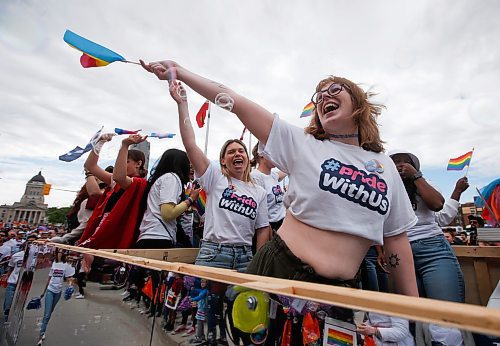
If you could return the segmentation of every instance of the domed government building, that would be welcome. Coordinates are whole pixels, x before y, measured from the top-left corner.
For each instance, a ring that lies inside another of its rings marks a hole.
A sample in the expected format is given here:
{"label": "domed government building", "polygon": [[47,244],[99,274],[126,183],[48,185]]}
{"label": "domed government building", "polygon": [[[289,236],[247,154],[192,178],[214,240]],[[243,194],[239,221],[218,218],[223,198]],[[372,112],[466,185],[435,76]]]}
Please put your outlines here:
{"label": "domed government building", "polygon": [[37,175],[34,176],[27,182],[25,191],[20,201],[10,205],[0,205],[0,223],[25,223],[33,225],[37,225],[42,223],[46,223],[46,213],[48,205],[44,203],[44,187],[46,182],[40,171]]}

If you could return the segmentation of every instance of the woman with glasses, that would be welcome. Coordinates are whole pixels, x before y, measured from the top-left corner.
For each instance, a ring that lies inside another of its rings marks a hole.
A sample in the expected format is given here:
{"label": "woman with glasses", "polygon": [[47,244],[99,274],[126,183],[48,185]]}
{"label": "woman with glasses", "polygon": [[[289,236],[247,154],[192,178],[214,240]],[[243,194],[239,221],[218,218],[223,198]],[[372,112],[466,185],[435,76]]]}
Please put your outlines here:
{"label": "woman with glasses", "polygon": [[259,140],[262,153],[279,169],[289,175],[289,187],[284,200],[287,211],[284,221],[274,238],[258,251],[248,269],[249,273],[282,278],[346,286],[355,286],[360,265],[371,244],[384,244],[389,266],[399,292],[408,295],[418,296],[411,251],[405,231],[416,223],[416,218],[396,168],[390,159],[382,153],[383,147],[376,121],[382,107],[369,101],[370,93],[366,93],[354,83],[344,78],[330,77],[320,81],[312,98],[315,108],[311,122],[305,130],[291,125],[262,107],[219,83],[211,81],[193,73],[172,61],[162,61],[148,64],[142,63],[143,67],[163,80],[180,80],[217,105],[236,114],[243,123]]}

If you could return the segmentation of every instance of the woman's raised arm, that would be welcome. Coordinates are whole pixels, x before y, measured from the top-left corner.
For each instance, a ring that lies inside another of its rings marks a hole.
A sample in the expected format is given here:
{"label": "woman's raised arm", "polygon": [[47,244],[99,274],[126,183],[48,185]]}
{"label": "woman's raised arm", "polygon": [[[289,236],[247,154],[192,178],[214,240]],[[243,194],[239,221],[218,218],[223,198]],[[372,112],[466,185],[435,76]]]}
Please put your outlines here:
{"label": "woman's raised arm", "polygon": [[190,119],[189,114],[186,91],[179,81],[171,81],[169,90],[171,95],[178,105],[179,123],[179,127],[182,141],[189,159],[197,176],[202,176],[210,164],[209,160],[203,151],[197,145],[194,131]]}
{"label": "woman's raised arm", "polygon": [[236,114],[240,120],[261,143],[266,144],[273,122],[273,116],[271,112],[250,100],[242,96],[220,83],[215,82],[198,75],[184,68],[172,61],[163,61],[146,64],[141,60],[141,64],[146,70],[155,74],[159,79],[172,81],[177,79],[182,81],[198,93],[218,106]]}

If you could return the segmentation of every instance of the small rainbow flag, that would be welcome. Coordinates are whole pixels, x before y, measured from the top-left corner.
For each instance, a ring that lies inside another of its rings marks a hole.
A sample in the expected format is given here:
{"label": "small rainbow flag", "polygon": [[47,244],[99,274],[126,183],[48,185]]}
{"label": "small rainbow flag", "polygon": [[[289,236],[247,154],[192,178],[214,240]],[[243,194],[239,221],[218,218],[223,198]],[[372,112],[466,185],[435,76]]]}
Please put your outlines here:
{"label": "small rainbow flag", "polygon": [[108,49],[85,38],[80,36],[69,30],[66,30],[63,39],[67,44],[83,53],[80,59],[81,66],[85,68],[106,66],[115,61],[129,62],[122,56]]}
{"label": "small rainbow flag", "polygon": [[205,190],[202,189],[199,194],[198,199],[196,203],[196,207],[200,216],[201,216],[205,213],[205,209],[207,197]]}
{"label": "small rainbow flag", "polygon": [[459,158],[454,158],[450,159],[447,168],[447,170],[462,170],[465,166],[469,166],[472,158],[473,150],[471,151],[458,157]]}
{"label": "small rainbow flag", "polygon": [[315,107],[313,103],[311,102],[309,102],[303,109],[302,113],[301,114],[300,118],[307,117],[312,115]]}
{"label": "small rainbow flag", "polygon": [[[193,207],[196,208],[200,216],[201,216],[205,213],[205,209],[207,197],[207,195],[204,189],[201,189],[200,194],[199,192],[198,198]],[[189,184],[188,186],[185,190],[185,194],[186,198],[189,197],[190,191],[191,191],[191,187]]]}
{"label": "small rainbow flag", "polygon": [[121,129],[119,128],[115,128],[114,130],[117,135],[132,134],[136,134],[140,131],[142,130],[136,130],[134,131]]}
{"label": "small rainbow flag", "polygon": [[339,330],[338,330],[330,328],[328,330],[328,334],[327,345],[344,346],[350,346],[354,345],[354,338],[352,334],[345,333]]}

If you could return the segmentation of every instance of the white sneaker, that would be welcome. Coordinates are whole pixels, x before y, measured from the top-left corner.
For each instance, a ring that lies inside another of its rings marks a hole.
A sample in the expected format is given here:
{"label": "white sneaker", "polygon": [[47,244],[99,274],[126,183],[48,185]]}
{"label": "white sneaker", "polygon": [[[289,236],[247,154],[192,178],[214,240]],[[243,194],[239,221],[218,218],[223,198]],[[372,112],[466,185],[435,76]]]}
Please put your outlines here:
{"label": "white sneaker", "polygon": [[79,294],[75,296],[75,299],[84,299],[85,298],[84,295],[80,294]]}

